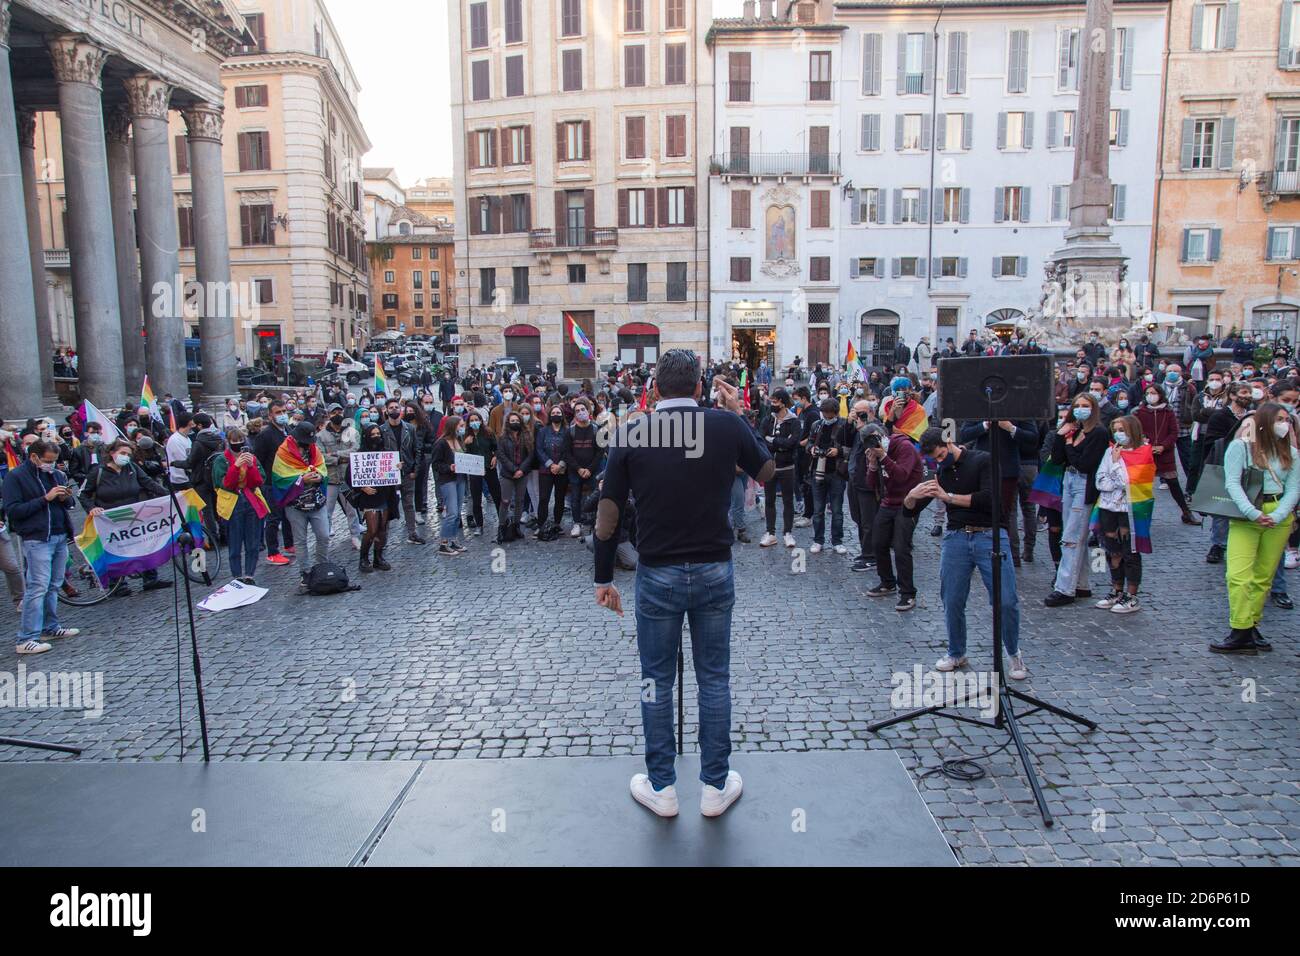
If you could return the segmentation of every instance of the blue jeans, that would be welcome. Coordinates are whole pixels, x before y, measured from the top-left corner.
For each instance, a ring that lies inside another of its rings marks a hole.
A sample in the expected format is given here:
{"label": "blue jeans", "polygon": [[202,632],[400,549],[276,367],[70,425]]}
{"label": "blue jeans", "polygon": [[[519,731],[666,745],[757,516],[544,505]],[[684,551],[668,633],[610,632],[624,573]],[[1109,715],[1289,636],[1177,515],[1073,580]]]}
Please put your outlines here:
{"label": "blue jeans", "polygon": [[731,708],[729,680],[732,611],[735,603],[733,564],[728,562],[651,567],[641,564],[637,568],[635,610],[642,672],[641,701],[647,772],[652,785],[659,790],[675,783],[674,690],[677,654],[681,645],[684,617],[690,621],[692,652],[699,699],[700,780],[721,789],[729,771]]}
{"label": "blue jeans", "polygon": [[455,481],[437,484],[438,498],[445,508],[445,514],[441,522],[441,536],[445,541],[457,540],[461,535],[461,508],[467,494],[467,481],[463,478],[457,478]]}
{"label": "blue jeans", "polygon": [[1220,548],[1226,548],[1228,539],[1228,534],[1230,526],[1230,519],[1226,517],[1214,516],[1211,522],[1211,544]]}
{"label": "blue jeans", "polygon": [[1283,554],[1278,563],[1273,582],[1270,589],[1270,595],[1287,595],[1288,591],[1285,574],[1285,561],[1286,553],[1284,549]]}
{"label": "blue jeans", "polygon": [[25,570],[25,587],[20,619],[18,644],[37,639],[44,633],[53,633],[60,628],[57,610],[57,594],[65,579],[67,572],[68,542],[65,537],[46,541],[23,540],[22,545]]}
{"label": "blue jeans", "polygon": [[232,577],[254,576],[264,532],[262,519],[258,517],[250,504],[241,497],[227,522],[228,550]]}
{"label": "blue jeans", "polygon": [[[944,536],[941,549],[940,592],[945,614],[949,655],[956,658],[965,656],[967,645],[966,607],[973,570],[978,569],[992,605],[992,532],[947,531]],[[1001,575],[1002,621],[1002,638],[1007,654],[1014,655],[1018,652],[1020,616],[1014,566],[1006,557],[1006,537],[999,535],[1003,548]]]}
{"label": "blue jeans", "polygon": [[744,530],[745,526],[745,504],[748,479],[747,475],[742,473],[735,476],[732,489],[729,515],[732,531]]}
{"label": "blue jeans", "polygon": [[1085,504],[1087,478],[1082,474],[1068,470],[1063,477],[1062,505],[1061,512],[1063,521],[1061,543],[1062,555],[1053,590],[1073,598],[1078,590],[1086,587],[1089,575],[1088,554],[1089,520],[1092,508]]}
{"label": "blue jeans", "polygon": [[813,524],[814,543],[825,544],[825,513],[828,503],[831,509],[832,537],[832,545],[837,546],[843,544],[843,504],[845,488],[845,481],[838,475],[833,473],[823,482],[812,481],[812,488],[814,505]]}

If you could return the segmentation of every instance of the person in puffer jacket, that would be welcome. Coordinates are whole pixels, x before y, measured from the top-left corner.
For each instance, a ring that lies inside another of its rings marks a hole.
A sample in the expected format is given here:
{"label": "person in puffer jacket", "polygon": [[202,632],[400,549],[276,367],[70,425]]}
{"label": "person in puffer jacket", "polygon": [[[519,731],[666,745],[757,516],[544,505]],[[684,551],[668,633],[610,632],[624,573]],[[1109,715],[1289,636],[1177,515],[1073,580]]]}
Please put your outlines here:
{"label": "person in puffer jacket", "polygon": [[[546,420],[536,432],[536,456],[539,477],[538,526],[537,536],[538,540],[552,540],[558,536],[564,512],[569,482],[567,464],[571,451],[570,431],[566,426],[563,407],[557,399],[550,406]],[[554,498],[553,521],[548,524],[545,517],[553,494]]]}

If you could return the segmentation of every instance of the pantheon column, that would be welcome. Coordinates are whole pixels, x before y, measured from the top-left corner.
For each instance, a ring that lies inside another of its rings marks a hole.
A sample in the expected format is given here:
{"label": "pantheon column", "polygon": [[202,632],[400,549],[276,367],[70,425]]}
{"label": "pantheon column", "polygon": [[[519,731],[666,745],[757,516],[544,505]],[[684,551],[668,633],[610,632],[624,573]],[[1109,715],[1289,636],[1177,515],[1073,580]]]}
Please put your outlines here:
{"label": "pantheon column", "polygon": [[[238,396],[234,319],[235,296],[231,281],[228,225],[221,139],[223,127],[222,106],[203,104],[184,110],[188,133],[193,204],[193,222],[197,278],[204,291],[200,329],[203,376],[202,394],[206,402],[211,403]],[[238,302],[244,303],[252,297],[240,295]]]}
{"label": "pantheon column", "polygon": [[0,0],[0,215],[9,225],[0,244],[0,420],[41,415],[43,402],[32,365],[49,365],[49,342],[40,345],[37,337],[30,247],[27,235],[17,120],[15,112],[10,64],[9,36],[12,12],[8,0]]}
{"label": "pantheon column", "polygon": [[109,53],[81,35],[70,34],[48,37],[47,42],[57,81],[62,135],[65,189],[67,204],[80,395],[101,407],[117,407],[125,396],[116,267],[101,88],[102,68]]}
{"label": "pantheon column", "polygon": [[21,108],[17,113],[23,190],[25,200],[26,226],[30,255],[31,280],[33,288],[35,326],[41,359],[39,363],[42,401],[46,409],[52,411],[62,407],[56,392],[51,358],[53,337],[44,257],[35,151],[35,113]]}
{"label": "pantheon column", "polygon": [[172,86],[152,74],[138,74],[125,81],[134,135],[134,152],[143,302],[147,337],[147,365],[153,391],[157,394],[170,393],[178,398],[188,399],[183,308],[178,310],[184,291],[179,262],[179,233],[174,194],[168,117]]}
{"label": "pantheon column", "polygon": [[128,112],[121,108],[112,108],[105,115],[109,183],[115,244],[124,374],[128,395],[134,396],[145,376],[145,342],[142,333],[141,289],[134,214],[130,136],[131,120]]}

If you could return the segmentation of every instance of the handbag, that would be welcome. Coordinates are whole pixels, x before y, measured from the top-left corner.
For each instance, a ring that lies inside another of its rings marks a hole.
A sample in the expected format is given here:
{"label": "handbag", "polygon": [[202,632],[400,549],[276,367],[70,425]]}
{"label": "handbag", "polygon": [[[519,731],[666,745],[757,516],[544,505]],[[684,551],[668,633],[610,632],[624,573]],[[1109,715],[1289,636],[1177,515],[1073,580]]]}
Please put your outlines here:
{"label": "handbag", "polygon": [[[1240,509],[1227,492],[1224,466],[1220,464],[1205,464],[1202,469],[1197,488],[1188,506],[1190,510],[1200,514],[1241,520],[1245,518]],[[1242,475],[1242,486],[1247,498],[1257,507],[1263,494],[1264,472],[1248,466]]]}

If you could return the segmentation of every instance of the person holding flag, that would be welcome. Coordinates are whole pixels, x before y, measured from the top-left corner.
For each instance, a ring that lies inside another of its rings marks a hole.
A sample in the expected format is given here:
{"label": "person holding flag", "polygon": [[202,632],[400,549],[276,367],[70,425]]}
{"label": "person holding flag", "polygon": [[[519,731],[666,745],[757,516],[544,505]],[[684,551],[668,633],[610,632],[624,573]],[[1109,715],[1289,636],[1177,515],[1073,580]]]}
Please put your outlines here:
{"label": "person holding flag", "polygon": [[[323,453],[317,443],[315,427],[307,422],[299,422],[278,448],[272,465],[271,486],[274,505],[282,510],[296,542],[300,542],[302,549],[300,593],[307,593],[306,580],[313,565],[309,548],[310,536],[315,538],[315,564],[325,561],[328,554],[330,530],[326,500],[328,470]],[[309,527],[313,535],[308,535]]]}
{"label": "person holding flag", "polygon": [[[91,518],[98,517],[108,510],[157,498],[165,498],[169,492],[160,483],[149,477],[133,461],[134,446],[126,438],[118,437],[110,443],[100,465],[90,470],[81,491],[80,504]],[[173,582],[160,580],[157,569],[142,571],[143,591],[149,591],[172,587]],[[132,592],[124,579],[113,593],[113,597],[123,597]]]}

